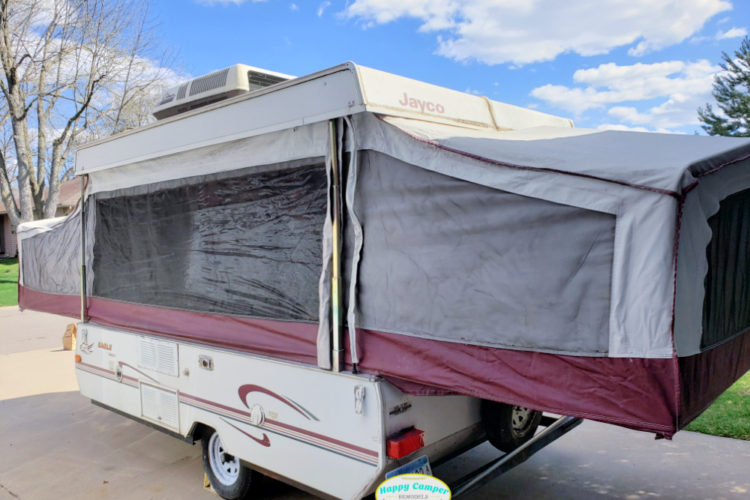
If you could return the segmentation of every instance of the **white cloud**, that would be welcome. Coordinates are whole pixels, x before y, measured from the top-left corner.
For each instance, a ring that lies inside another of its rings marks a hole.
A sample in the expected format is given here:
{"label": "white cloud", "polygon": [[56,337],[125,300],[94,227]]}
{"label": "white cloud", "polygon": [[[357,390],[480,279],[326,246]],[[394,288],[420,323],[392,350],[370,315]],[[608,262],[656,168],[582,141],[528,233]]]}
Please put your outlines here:
{"label": "white cloud", "polygon": [[608,103],[618,101],[613,92],[601,91],[590,87],[586,88],[572,88],[561,85],[556,85],[548,84],[532,90],[531,95],[557,108],[572,112],[577,115],[587,110],[594,108],[600,108]]}
{"label": "white cloud", "polygon": [[324,13],[324,12],[331,4],[331,2],[326,0],[327,1],[322,2],[319,7],[317,12],[317,16],[321,18]]}
{"label": "white cloud", "polygon": [[743,37],[748,34],[747,29],[734,27],[725,31],[719,31],[716,36],[716,39],[719,40],[737,38]]}
{"label": "white cloud", "polygon": [[644,127],[630,127],[625,125],[619,124],[603,124],[599,126],[598,125],[597,129],[602,130],[627,131],[642,132],[649,132],[650,130]]}
{"label": "white cloud", "polygon": [[489,64],[509,63],[522,64],[552,60],[562,53],[573,52],[586,56],[608,53],[613,48],[635,44],[629,51],[631,55],[637,56],[681,42],[699,31],[706,21],[718,13],[732,8],[729,0],[682,0],[676,9],[674,0],[578,0],[574,2],[562,2],[558,0],[402,0],[355,0],[343,11],[347,17],[359,20],[366,26],[389,23],[400,18],[414,18],[421,21],[420,31],[438,33],[438,54],[460,61],[475,60]]}
{"label": "white cloud", "polygon": [[299,9],[298,5],[295,3],[291,3],[290,5],[290,9],[293,11],[298,11]]}
{"label": "white cloud", "polygon": [[647,114],[641,113],[634,107],[620,106],[616,106],[609,109],[608,114],[611,116],[627,123],[636,124],[641,124],[648,123],[650,118]]}
{"label": "white cloud", "polygon": [[546,85],[533,89],[531,95],[554,107],[579,115],[588,110],[601,109],[606,111],[607,115],[620,121],[623,125],[667,129],[686,126],[697,123],[697,108],[710,100],[713,81],[720,68],[705,60],[695,62],[671,61],[650,64],[618,65],[610,62],[594,68],[578,70],[573,74],[573,81],[580,86]]}

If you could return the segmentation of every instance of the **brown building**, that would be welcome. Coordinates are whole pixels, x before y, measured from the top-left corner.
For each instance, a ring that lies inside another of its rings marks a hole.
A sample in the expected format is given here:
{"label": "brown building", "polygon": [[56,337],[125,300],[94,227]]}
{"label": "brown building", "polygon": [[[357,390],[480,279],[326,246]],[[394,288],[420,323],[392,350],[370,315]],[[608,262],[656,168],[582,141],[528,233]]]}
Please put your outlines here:
{"label": "brown building", "polygon": [[[16,257],[17,253],[17,239],[5,206],[0,200],[0,258]],[[67,180],[62,183],[60,189],[59,203],[56,212],[56,216],[64,216],[71,212],[75,207],[80,197],[80,181],[76,180]]]}

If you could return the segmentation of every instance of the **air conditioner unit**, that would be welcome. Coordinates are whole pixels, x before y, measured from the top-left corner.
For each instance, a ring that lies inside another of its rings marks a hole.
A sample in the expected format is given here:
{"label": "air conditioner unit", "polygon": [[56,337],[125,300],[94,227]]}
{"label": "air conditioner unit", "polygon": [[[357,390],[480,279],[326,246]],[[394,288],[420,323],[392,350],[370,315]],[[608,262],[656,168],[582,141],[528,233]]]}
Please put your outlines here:
{"label": "air conditioner unit", "polygon": [[153,112],[154,117],[159,120],[241,94],[253,91],[295,78],[294,76],[274,72],[242,64],[238,64],[219,71],[193,79],[165,91]]}

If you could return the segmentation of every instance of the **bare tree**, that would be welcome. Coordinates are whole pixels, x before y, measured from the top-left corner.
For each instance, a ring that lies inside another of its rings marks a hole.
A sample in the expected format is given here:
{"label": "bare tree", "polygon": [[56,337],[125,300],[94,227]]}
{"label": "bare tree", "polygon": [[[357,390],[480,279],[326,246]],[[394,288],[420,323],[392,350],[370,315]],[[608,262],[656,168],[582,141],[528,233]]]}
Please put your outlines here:
{"label": "bare tree", "polygon": [[71,164],[69,157],[75,144],[144,124],[148,119],[149,104],[162,87],[174,83],[174,73],[167,68],[162,56],[158,62],[149,57],[152,41],[147,28],[147,4],[139,0],[122,1],[108,0],[0,0],[0,63],[2,67],[0,94],[5,98],[0,105],[0,125],[10,138],[5,148],[0,148],[0,198],[5,205],[14,227],[20,222],[55,216],[60,184]]}

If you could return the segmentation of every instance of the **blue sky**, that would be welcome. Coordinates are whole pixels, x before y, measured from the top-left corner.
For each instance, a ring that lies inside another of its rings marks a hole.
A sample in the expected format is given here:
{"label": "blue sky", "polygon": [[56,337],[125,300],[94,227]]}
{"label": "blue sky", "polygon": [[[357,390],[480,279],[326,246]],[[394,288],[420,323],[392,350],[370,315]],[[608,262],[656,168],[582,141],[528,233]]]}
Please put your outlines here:
{"label": "blue sky", "polygon": [[733,53],[750,28],[750,0],[471,0],[202,0],[182,1],[152,0],[150,4],[157,37],[177,54],[179,70],[195,77],[239,62],[294,75],[304,75],[348,61],[505,102],[572,118],[579,127],[628,129],[693,133],[700,130],[695,108],[710,100],[711,85],[723,52]]}

